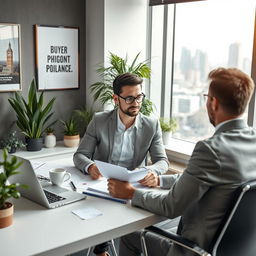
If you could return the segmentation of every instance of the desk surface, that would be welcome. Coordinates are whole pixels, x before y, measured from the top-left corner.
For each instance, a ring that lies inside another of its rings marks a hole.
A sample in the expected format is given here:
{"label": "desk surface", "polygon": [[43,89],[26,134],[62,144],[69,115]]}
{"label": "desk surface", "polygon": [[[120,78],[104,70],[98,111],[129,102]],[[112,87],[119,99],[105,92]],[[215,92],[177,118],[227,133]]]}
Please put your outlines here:
{"label": "desk surface", "polygon": [[70,155],[74,153],[77,149],[77,147],[72,147],[74,148],[69,147],[65,147],[63,141],[58,141],[55,147],[51,148],[47,148],[43,147],[40,151],[34,151],[18,150],[16,153],[12,154],[26,159],[36,159],[44,157],[48,157],[50,158],[52,156],[68,154]]}
{"label": "desk surface", "polygon": [[[19,199],[14,201],[14,225],[0,230],[1,251],[1,255],[9,256],[20,255],[18,256],[39,255],[66,255],[89,247],[108,240],[113,239],[156,223],[162,220],[162,218],[139,208],[133,207],[129,204],[123,204],[87,196],[87,199],[54,209],[47,209],[35,203],[24,198]],[[104,215],[88,220],[82,220],[70,212],[75,209],[85,208],[95,208],[101,211]]]}
{"label": "desk surface", "polygon": [[[87,199],[76,203],[71,204],[58,208],[49,210],[24,198],[15,201],[15,205],[14,224],[8,228],[0,229],[1,255],[9,256],[20,255],[18,256],[39,255],[66,255],[89,247],[107,240],[112,239],[156,223],[161,220],[159,217],[148,212],[131,206],[96,198],[87,197]],[[70,212],[73,210],[82,208],[92,207],[100,210],[104,215],[88,220],[82,220]]]}

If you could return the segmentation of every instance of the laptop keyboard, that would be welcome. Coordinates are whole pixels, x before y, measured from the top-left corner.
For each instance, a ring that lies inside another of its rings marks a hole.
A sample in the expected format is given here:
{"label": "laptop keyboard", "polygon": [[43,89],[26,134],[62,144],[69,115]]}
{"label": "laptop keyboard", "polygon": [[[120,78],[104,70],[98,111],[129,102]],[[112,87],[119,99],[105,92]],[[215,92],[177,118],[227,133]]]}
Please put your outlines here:
{"label": "laptop keyboard", "polygon": [[48,191],[44,190],[44,192],[47,198],[49,203],[52,203],[60,201],[67,199],[63,197],[62,197]]}

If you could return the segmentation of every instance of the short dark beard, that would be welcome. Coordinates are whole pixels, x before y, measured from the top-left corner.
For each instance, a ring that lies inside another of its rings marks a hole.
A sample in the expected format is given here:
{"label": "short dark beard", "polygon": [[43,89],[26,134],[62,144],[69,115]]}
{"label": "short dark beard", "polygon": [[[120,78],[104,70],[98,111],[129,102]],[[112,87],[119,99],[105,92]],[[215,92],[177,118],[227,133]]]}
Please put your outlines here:
{"label": "short dark beard", "polygon": [[119,108],[121,111],[123,113],[131,117],[134,117],[138,115],[139,114],[139,110],[137,113],[131,112],[130,113],[129,109],[134,109],[135,108],[140,110],[141,107],[136,107],[132,106],[127,109],[128,110],[123,110],[120,104],[120,101],[119,103]]}

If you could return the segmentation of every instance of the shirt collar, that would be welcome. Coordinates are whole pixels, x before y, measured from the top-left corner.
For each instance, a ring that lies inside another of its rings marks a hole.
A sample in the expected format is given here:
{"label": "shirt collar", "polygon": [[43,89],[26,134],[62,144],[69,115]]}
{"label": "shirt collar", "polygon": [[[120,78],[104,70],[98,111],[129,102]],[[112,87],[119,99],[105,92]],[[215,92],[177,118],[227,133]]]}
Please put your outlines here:
{"label": "shirt collar", "polygon": [[215,132],[216,131],[225,124],[234,120],[243,120],[244,118],[243,117],[239,117],[239,118],[230,119],[222,122],[218,124],[215,128]]}
{"label": "shirt collar", "polygon": [[[119,111],[119,110],[118,108],[117,115],[117,129],[120,130],[126,130],[125,127],[125,126],[122,122],[120,118]],[[136,115],[135,120],[135,121],[133,125],[129,128],[127,129],[133,129],[134,127],[138,128],[138,119]]]}

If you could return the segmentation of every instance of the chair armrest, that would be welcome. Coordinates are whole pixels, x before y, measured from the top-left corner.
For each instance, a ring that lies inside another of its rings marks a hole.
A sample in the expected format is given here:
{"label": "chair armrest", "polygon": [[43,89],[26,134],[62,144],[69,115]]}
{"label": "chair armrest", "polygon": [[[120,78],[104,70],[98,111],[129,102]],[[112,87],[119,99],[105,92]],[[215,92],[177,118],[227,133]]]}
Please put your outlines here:
{"label": "chair armrest", "polygon": [[207,252],[203,249],[198,246],[197,244],[192,241],[171,232],[169,232],[167,231],[154,226],[149,226],[151,227],[145,228],[144,235],[145,237],[146,232],[150,231],[151,232],[155,233],[161,236],[169,239],[174,243],[185,248],[194,252],[199,255],[204,256],[211,256],[211,254]]}

